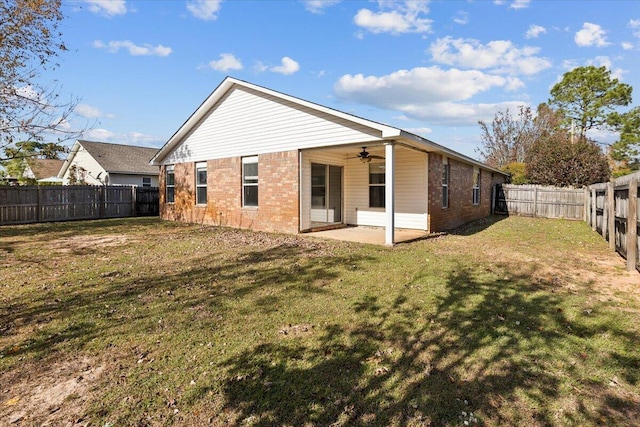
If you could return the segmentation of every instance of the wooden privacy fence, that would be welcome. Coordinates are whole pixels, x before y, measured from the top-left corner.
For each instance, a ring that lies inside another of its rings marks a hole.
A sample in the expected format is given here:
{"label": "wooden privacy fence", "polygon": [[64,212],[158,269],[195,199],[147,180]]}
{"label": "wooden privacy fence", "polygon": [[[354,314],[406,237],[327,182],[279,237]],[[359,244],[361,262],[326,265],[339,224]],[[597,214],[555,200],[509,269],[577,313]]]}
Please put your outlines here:
{"label": "wooden privacy fence", "polygon": [[610,248],[616,251],[627,260],[627,270],[631,271],[635,269],[640,271],[640,243],[638,239],[639,220],[638,215],[640,204],[638,200],[640,172],[621,177],[610,182],[591,185],[588,189],[589,193],[587,214],[586,220],[593,230],[601,234],[609,243]]}
{"label": "wooden privacy fence", "polygon": [[546,218],[559,218],[575,220],[584,220],[586,207],[587,191],[583,189],[529,185],[497,184],[494,190],[494,213],[501,214],[528,216]]}
{"label": "wooden privacy fence", "polygon": [[0,225],[91,219],[110,218],[155,215],[159,214],[159,189],[154,187],[111,186],[0,186]]}

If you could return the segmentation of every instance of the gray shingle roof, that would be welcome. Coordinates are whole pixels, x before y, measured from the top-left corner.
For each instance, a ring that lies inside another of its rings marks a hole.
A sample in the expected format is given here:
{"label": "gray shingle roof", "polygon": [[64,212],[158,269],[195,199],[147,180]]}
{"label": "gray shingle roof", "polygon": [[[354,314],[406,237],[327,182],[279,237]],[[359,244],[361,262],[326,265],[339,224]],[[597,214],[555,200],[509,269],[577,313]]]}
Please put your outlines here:
{"label": "gray shingle roof", "polygon": [[159,174],[159,167],[148,164],[158,151],[158,149],[145,147],[79,140],[79,143],[102,167],[106,172],[112,173]]}

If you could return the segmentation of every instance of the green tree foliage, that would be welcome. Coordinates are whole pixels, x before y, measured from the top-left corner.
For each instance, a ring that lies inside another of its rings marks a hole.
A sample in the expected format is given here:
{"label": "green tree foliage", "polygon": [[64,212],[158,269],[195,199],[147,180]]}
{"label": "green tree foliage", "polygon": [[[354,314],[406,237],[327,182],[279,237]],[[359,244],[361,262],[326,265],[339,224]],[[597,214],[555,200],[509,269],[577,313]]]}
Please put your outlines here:
{"label": "green tree foliage", "polygon": [[27,159],[59,159],[60,153],[66,152],[67,148],[61,144],[55,143],[48,143],[32,141],[21,141],[12,146],[4,148],[8,159],[0,162],[5,169],[7,175],[17,179],[19,184],[26,185],[31,185],[36,184],[35,180],[26,176],[25,175],[28,165]]}
{"label": "green tree foliage", "polygon": [[21,140],[41,142],[53,135],[61,141],[77,137],[81,132],[69,129],[69,121],[77,104],[77,99],[66,102],[58,100],[57,86],[45,87],[38,85],[38,76],[42,71],[56,67],[55,59],[59,53],[66,50],[61,38],[58,26],[63,17],[61,10],[61,0],[0,0],[0,160],[6,160],[21,156],[21,151],[15,143]]}
{"label": "green tree foliage", "polygon": [[535,125],[532,112],[529,106],[519,106],[517,117],[512,116],[508,108],[504,111],[498,111],[490,125],[481,120],[478,122],[481,127],[481,135],[482,147],[477,150],[484,162],[491,166],[498,168],[503,168],[511,163],[524,161],[527,151],[533,142],[535,135]]}
{"label": "green tree foliage", "polygon": [[523,162],[512,162],[502,168],[502,172],[503,171],[510,174],[510,182],[517,185],[528,184],[530,183],[526,175],[526,164]]}
{"label": "green tree foliage", "polygon": [[628,106],[632,100],[632,87],[611,77],[611,72],[605,67],[586,66],[576,68],[564,74],[563,79],[552,88],[549,103],[552,107],[556,107],[564,116],[569,123],[574,123],[577,127],[578,135],[584,138],[589,129],[607,129],[612,127],[612,122],[616,116],[619,107]]}
{"label": "green tree foliage", "polygon": [[640,107],[636,107],[628,112],[615,117],[614,122],[620,133],[620,139],[611,148],[611,156],[616,165],[616,175],[622,175],[640,169]]}
{"label": "green tree foliage", "polygon": [[595,183],[607,181],[610,176],[609,164],[605,155],[596,143],[582,137],[577,137],[572,143],[571,136],[565,131],[560,130],[551,134],[543,136],[533,144],[528,154],[526,162],[526,175],[531,184],[562,186],[581,187]]}

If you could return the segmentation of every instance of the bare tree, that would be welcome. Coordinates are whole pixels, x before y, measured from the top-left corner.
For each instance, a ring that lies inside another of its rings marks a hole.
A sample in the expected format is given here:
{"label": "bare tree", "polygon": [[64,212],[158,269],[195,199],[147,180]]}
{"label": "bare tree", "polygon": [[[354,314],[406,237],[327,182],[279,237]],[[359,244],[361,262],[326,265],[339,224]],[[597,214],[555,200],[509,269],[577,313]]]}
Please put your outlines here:
{"label": "bare tree", "polygon": [[508,108],[504,111],[498,111],[490,125],[481,120],[478,122],[481,127],[481,132],[482,147],[477,150],[485,163],[498,168],[505,168],[508,164],[516,162],[523,163],[527,152],[535,139],[535,122],[530,107],[523,105],[519,107],[517,117],[512,117]]}
{"label": "bare tree", "polygon": [[0,0],[0,80],[0,150],[5,153],[0,155],[0,160],[7,160],[23,154],[18,150],[10,150],[11,155],[6,153],[6,148],[15,148],[18,141],[28,141],[41,142],[48,138],[53,138],[60,142],[75,138],[81,134],[83,130],[74,130],[71,126],[71,119],[74,115],[74,110],[78,103],[78,99],[60,100],[59,95],[60,85],[54,82],[44,86],[38,83],[38,78],[41,72],[56,67],[55,57],[66,48],[60,39],[61,35],[58,30],[58,25],[63,17],[61,11],[61,0]]}

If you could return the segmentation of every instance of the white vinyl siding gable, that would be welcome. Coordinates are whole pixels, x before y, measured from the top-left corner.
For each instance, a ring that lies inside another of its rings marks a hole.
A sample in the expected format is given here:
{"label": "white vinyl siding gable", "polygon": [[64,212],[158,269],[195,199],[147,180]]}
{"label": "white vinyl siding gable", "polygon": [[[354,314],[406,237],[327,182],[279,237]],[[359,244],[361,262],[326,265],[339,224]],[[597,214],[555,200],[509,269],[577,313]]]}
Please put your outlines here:
{"label": "white vinyl siding gable", "polygon": [[363,143],[381,140],[381,132],[322,112],[246,88],[236,87],[220,100],[171,153],[161,161],[165,164],[242,156],[249,154],[258,154],[339,145],[347,143]]}

